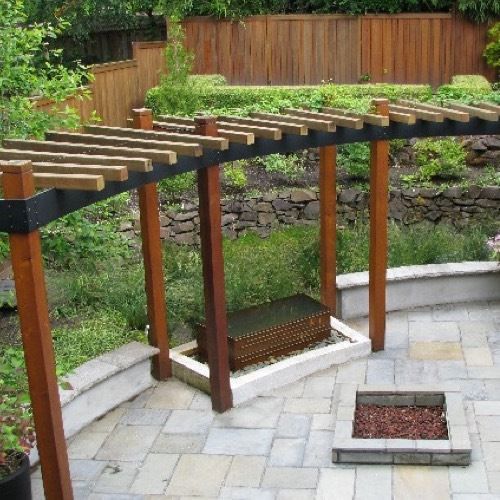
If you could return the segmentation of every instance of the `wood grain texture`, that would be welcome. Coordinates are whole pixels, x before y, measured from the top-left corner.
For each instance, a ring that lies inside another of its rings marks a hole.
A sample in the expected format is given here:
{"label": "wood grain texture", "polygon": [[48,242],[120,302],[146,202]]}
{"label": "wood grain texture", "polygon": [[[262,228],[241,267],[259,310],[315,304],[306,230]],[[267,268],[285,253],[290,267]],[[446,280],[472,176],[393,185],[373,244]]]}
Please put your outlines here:
{"label": "wood grain texture", "polygon": [[220,116],[217,122],[221,121],[225,123],[234,123],[237,125],[248,125],[258,127],[277,128],[283,133],[303,136],[308,134],[308,128],[300,123],[289,123],[272,119],[248,118],[229,116]]}
{"label": "wood grain texture", "polygon": [[[159,201],[156,183],[142,185],[138,190],[141,228],[142,250],[145,272],[145,283],[147,303],[147,311],[149,324],[148,339],[151,345],[158,348],[160,352],[153,357],[152,374],[158,380],[164,380],[172,376],[172,369],[169,351],[169,340],[167,318],[167,312],[160,228]],[[153,126],[152,113],[148,110],[135,110],[133,119],[135,128],[142,128],[150,130]]]}
{"label": "wood grain texture", "polygon": [[[103,175],[87,174],[80,174],[68,173],[64,174],[46,173],[34,173],[33,176],[34,184],[36,188],[52,188],[64,190],[100,191],[104,190],[105,182]],[[3,177],[1,162],[0,165],[0,181]]]}
{"label": "wood grain texture", "polygon": [[111,181],[120,182],[128,180],[128,171],[126,166],[111,166],[89,165],[67,164],[62,164],[46,162],[32,162],[32,168],[35,173],[70,174],[79,174],[102,175],[105,181]]}
{"label": "wood grain texture", "polygon": [[[221,220],[219,166],[215,165],[198,171],[198,181],[200,232],[205,304],[205,320],[207,336],[207,350],[210,373],[210,384],[212,404],[213,409],[218,412],[224,412],[232,407],[232,394],[230,382],[227,321],[222,240]],[[215,119],[204,118],[197,120],[197,130],[198,134],[217,135],[217,127]]]}
{"label": "wood grain texture", "polygon": [[399,104],[413,108],[425,110],[440,113],[446,118],[454,121],[465,122],[469,122],[470,118],[469,114],[464,112],[427,104],[412,101],[408,100],[399,100],[398,103]]}
{"label": "wood grain texture", "polygon": [[[39,230],[26,234],[13,234],[9,235],[10,251],[16,289],[18,309],[30,396],[40,458],[45,497],[48,500],[72,500],[73,496],[60,402],[50,324],[41,249],[41,240]],[[3,190],[6,199],[23,199],[33,196],[35,187],[30,163],[25,161],[7,166],[3,165]]]}

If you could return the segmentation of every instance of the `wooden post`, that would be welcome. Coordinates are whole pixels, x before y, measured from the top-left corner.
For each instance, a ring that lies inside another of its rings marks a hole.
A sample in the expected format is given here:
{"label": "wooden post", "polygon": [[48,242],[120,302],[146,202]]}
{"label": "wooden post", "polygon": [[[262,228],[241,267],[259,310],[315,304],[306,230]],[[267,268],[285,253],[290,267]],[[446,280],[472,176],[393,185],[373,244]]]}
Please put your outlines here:
{"label": "wooden post", "polygon": [[[45,497],[49,500],[72,500],[73,496],[58,388],[44,276],[40,235],[39,230],[24,234],[10,234],[9,240],[23,344],[30,394],[41,464]],[[27,161],[6,162],[2,165],[4,195],[6,199],[23,199],[31,197],[35,191],[31,162]]]}
{"label": "wooden post", "polygon": [[[372,141],[371,146],[370,183],[370,241],[369,264],[369,335],[372,342],[372,351],[384,350],[386,321],[386,277],[388,244],[387,239],[388,191],[389,163],[389,141]],[[385,99],[374,99],[377,114],[388,116],[389,112],[389,101]]]}
{"label": "wooden post", "polygon": [[321,287],[321,302],[329,308],[334,316],[336,312],[336,146],[326,146],[320,148],[320,174],[319,178],[320,190],[320,265]]}
{"label": "wooden post", "polygon": [[[226,307],[221,221],[219,166],[215,165],[198,170],[198,183],[201,249],[203,268],[208,361],[210,372],[210,384],[213,409],[218,412],[224,412],[232,407],[232,394],[230,384],[230,375],[227,337],[228,333]],[[200,117],[195,119],[196,123],[196,133],[200,135],[213,136],[218,135],[215,119],[211,117]]]}
{"label": "wooden post", "polygon": [[[160,232],[159,207],[157,188],[155,182],[138,187],[142,244],[145,272],[145,281],[147,297],[147,305],[149,325],[149,341],[151,345],[159,348],[160,352],[153,358],[152,373],[157,380],[164,380],[171,377],[172,369],[169,354],[169,342],[167,320],[167,313]],[[133,128],[148,130],[153,130],[153,119],[151,109],[135,109],[133,113]]]}

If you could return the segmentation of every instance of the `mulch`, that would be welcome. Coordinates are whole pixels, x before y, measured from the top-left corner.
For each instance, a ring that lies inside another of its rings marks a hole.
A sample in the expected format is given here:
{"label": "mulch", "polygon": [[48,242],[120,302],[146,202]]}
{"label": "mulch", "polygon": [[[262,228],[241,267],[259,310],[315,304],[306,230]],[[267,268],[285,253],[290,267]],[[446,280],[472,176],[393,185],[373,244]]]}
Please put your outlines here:
{"label": "mulch", "polygon": [[442,439],[448,439],[448,432],[446,422],[445,412],[442,406],[425,407],[407,406],[384,406],[364,404],[360,404],[356,406],[353,437],[357,438],[419,439],[437,440]]}

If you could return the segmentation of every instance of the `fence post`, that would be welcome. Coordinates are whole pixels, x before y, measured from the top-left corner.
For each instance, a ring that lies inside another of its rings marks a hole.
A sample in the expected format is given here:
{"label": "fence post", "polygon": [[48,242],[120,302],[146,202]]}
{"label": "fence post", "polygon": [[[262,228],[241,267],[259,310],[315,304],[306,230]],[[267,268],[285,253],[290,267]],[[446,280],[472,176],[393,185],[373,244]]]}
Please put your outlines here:
{"label": "fence post", "polygon": [[[388,192],[389,162],[389,141],[372,141],[371,146],[370,179],[370,240],[369,263],[369,336],[372,341],[372,351],[384,350],[386,321],[386,283],[387,253],[388,249],[387,238]],[[375,106],[377,114],[389,116],[389,101],[385,99],[376,99],[372,102]]]}
{"label": "fence post", "polygon": [[[161,351],[153,359],[152,374],[158,380],[164,380],[170,377],[172,373],[171,363],[169,355],[169,344],[164,274],[160,233],[159,206],[157,187],[155,182],[138,187],[140,214],[142,249],[144,261],[149,327],[149,343]],[[133,109],[133,128],[148,130],[153,130],[153,121],[151,109]]]}
{"label": "fence post", "polygon": [[332,314],[336,314],[336,146],[325,146],[320,148],[320,174],[319,178],[320,190],[320,265],[321,287],[321,302],[325,305],[330,308]]}
{"label": "fence post", "polygon": [[[25,360],[41,465],[45,497],[49,500],[72,500],[73,496],[58,388],[43,268],[40,234],[37,230],[26,234],[11,234],[9,238],[24,353]],[[35,194],[31,161],[16,161],[2,163],[4,195],[6,199],[27,199]]]}
{"label": "fence post", "polygon": [[[225,291],[223,250],[222,245],[221,214],[220,203],[221,199],[219,173],[220,169],[219,165],[214,165],[198,170],[198,184],[201,248],[203,270],[208,361],[210,372],[210,382],[212,406],[215,411],[223,412],[232,407],[232,394],[230,384],[230,376],[227,338],[228,334]],[[196,121],[195,134],[217,137],[218,133],[215,118],[211,117],[197,117]]]}

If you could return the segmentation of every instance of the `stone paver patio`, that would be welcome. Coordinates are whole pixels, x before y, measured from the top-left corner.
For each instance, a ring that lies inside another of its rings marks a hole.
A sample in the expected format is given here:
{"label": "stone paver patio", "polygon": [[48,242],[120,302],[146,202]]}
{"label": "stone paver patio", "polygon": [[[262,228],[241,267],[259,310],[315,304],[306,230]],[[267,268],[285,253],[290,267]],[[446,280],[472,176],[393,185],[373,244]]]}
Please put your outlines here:
{"label": "stone paver patio", "polygon": [[[422,308],[388,315],[386,350],[364,359],[331,368],[249,402],[221,415],[212,412],[208,396],[175,380],[163,383],[118,408],[88,427],[69,442],[70,465],[76,499],[117,500],[175,498],[280,499],[386,500],[500,499],[500,302]],[[331,458],[335,411],[343,384],[425,384],[438,382],[459,386],[466,400],[467,419],[473,447],[471,467],[455,467],[360,465],[356,466],[333,464]],[[40,470],[36,470],[32,475],[35,500],[43,498]],[[367,332],[367,319],[358,319],[347,323],[362,332]]]}

